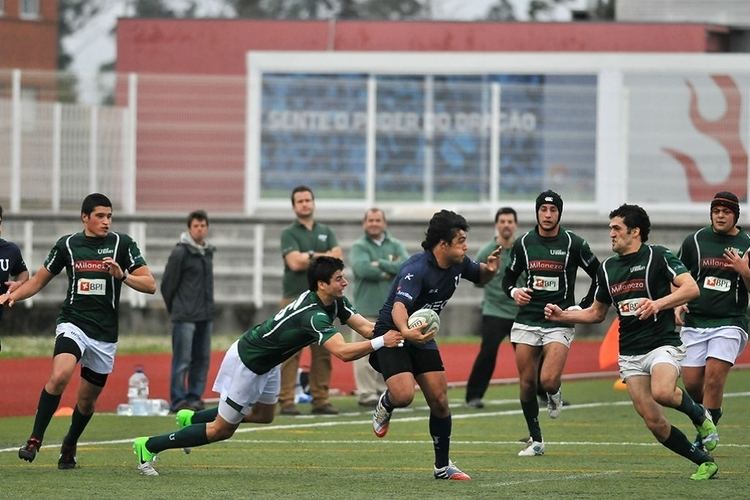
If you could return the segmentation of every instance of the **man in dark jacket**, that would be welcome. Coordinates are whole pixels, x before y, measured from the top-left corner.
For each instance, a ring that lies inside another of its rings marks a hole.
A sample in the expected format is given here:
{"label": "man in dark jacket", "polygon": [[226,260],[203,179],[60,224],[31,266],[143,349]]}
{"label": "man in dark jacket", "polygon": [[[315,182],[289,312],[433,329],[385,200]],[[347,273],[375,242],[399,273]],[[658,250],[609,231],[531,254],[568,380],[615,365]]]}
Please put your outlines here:
{"label": "man in dark jacket", "polygon": [[187,221],[188,231],[181,234],[180,240],[170,255],[162,278],[161,291],[172,322],[172,347],[173,353],[170,386],[171,411],[175,412],[186,407],[199,411],[205,407],[201,398],[205,388],[210,360],[210,341],[214,311],[213,284],[213,255],[215,248],[207,243],[209,221],[205,211],[199,210],[189,214]]}

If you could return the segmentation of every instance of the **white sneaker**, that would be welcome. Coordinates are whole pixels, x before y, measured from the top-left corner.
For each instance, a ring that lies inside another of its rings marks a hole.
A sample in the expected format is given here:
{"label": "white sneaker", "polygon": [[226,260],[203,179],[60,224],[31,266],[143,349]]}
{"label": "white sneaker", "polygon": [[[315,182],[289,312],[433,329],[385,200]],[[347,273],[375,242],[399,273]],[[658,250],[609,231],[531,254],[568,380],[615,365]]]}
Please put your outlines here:
{"label": "white sneaker", "polygon": [[545,447],[544,442],[533,441],[530,437],[526,447],[518,453],[518,456],[540,456],[544,454]]}
{"label": "white sneaker", "polygon": [[389,423],[392,413],[386,409],[382,403],[385,393],[383,393],[380,397],[373,413],[372,422],[374,432],[377,437],[382,438],[388,433]]}
{"label": "white sneaker", "polygon": [[548,413],[550,418],[555,419],[559,417],[563,405],[562,400],[561,390],[558,390],[556,394],[551,394],[547,393],[547,407]]}
{"label": "white sneaker", "polygon": [[138,469],[141,475],[152,476],[158,476],[159,474],[153,466],[154,462],[152,461],[148,461],[138,465]]}

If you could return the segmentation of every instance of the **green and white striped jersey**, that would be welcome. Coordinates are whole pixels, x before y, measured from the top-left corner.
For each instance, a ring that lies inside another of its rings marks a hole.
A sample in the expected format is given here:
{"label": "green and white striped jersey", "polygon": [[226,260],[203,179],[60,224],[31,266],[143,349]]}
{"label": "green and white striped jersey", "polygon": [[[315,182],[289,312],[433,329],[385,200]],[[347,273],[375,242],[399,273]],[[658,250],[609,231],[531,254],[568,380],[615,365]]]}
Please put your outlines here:
{"label": "green and white striped jersey", "polygon": [[734,249],[741,257],[750,250],[750,236],[742,230],[735,236],[715,233],[709,225],[690,235],[684,240],[678,256],[689,270],[700,288],[700,297],[688,304],[689,312],[684,320],[687,327],[710,328],[724,326],[738,326],[747,332],[748,326],[747,314],[748,300],[748,290],[742,278],[724,257],[725,250]]}
{"label": "green and white striped jersey", "polygon": [[57,319],[58,324],[68,322],[75,324],[91,338],[106,342],[118,342],[118,318],[119,302],[122,282],[111,275],[102,260],[106,257],[112,257],[123,270],[130,272],[146,264],[136,243],[128,234],[110,232],[104,238],[86,236],[83,232],[62,236],[50,251],[43,265],[51,274],[57,275],[65,268],[68,278],[67,296]]}
{"label": "green and white striped jersey", "polygon": [[358,312],[345,297],[337,299],[329,306],[323,305],[315,292],[305,291],[296,300],[282,309],[273,317],[245,332],[238,341],[238,349],[241,360],[248,368],[257,374],[264,374],[290,357],[304,347],[316,343],[322,345],[339,331],[333,323],[337,317],[342,324]]}
{"label": "green and white striped jersey", "polygon": [[680,260],[666,248],[661,246],[642,244],[637,252],[621,256],[617,255],[606,259],[600,266],[595,299],[601,303],[615,305],[620,321],[619,332],[619,349],[621,355],[638,355],[645,354],[658,347],[667,345],[678,346],[682,344],[679,335],[675,330],[674,309],[664,310],[645,320],[640,320],[636,315],[636,308],[643,299],[656,300],[671,293],[671,285],[675,277],[688,272]]}

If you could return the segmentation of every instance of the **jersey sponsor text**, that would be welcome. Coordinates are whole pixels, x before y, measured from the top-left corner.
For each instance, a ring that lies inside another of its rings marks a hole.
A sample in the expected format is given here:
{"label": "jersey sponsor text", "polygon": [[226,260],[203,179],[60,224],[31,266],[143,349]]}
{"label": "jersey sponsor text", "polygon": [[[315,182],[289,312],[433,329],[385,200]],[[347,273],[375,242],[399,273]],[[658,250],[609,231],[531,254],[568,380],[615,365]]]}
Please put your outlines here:
{"label": "jersey sponsor text", "polygon": [[92,279],[80,278],[77,282],[77,293],[80,295],[106,295],[106,279]]}
{"label": "jersey sponsor text", "polygon": [[536,290],[555,291],[559,290],[559,277],[534,277],[533,280],[532,287]]}
{"label": "jersey sponsor text", "polygon": [[704,288],[711,290],[722,292],[730,291],[732,284],[731,280],[723,278],[712,276],[706,276],[704,280]]}
{"label": "jersey sponsor text", "polygon": [[610,293],[613,298],[617,295],[628,293],[636,291],[641,291],[645,290],[645,279],[635,279],[622,282],[616,283],[610,286]]}
{"label": "jersey sponsor text", "polygon": [[727,268],[731,268],[731,263],[723,257],[706,257],[701,259],[701,268],[715,268],[720,269]]}
{"label": "jersey sponsor text", "polygon": [[633,299],[626,299],[621,301],[617,303],[617,307],[620,315],[623,316],[636,316],[636,310],[643,299],[644,298],[635,298]]}
{"label": "jersey sponsor text", "polygon": [[543,271],[564,272],[564,263],[562,262],[546,260],[531,260],[528,265],[528,270],[533,272],[534,271]]}
{"label": "jersey sponsor text", "polygon": [[108,272],[107,265],[103,261],[99,260],[76,260],[74,263],[74,268],[76,272]]}

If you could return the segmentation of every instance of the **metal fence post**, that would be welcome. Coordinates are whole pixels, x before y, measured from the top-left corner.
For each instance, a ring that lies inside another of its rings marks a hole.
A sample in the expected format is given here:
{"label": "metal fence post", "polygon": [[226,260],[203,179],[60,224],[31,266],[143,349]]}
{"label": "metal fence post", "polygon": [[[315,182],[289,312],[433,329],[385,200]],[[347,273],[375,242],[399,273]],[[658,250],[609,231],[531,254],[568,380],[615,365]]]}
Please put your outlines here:
{"label": "metal fence post", "polygon": [[21,207],[21,131],[22,127],[21,92],[21,70],[15,68],[12,72],[11,109],[11,154],[10,203],[12,212],[19,212]]}

